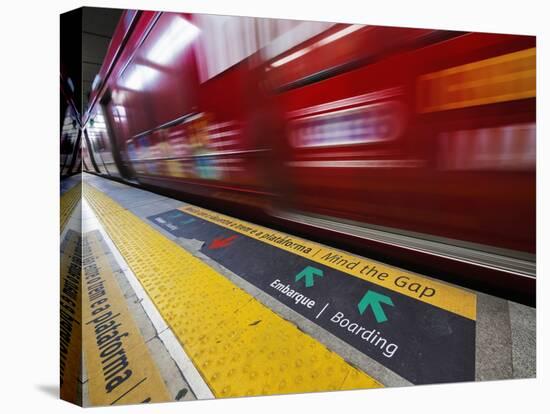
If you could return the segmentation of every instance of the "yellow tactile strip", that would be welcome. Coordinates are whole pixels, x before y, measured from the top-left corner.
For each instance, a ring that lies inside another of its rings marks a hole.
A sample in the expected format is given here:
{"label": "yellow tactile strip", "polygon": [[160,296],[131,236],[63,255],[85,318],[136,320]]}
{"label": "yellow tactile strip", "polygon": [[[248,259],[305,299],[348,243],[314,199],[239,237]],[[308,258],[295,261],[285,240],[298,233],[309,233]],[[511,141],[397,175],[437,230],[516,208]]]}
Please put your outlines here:
{"label": "yellow tactile strip", "polygon": [[81,196],[81,183],[76,184],[70,189],[60,196],[60,233],[62,233],[65,226],[74,208],[78,202]]}
{"label": "yellow tactile strip", "polygon": [[81,252],[80,233],[70,230],[66,234],[61,258],[60,275],[60,397],[64,400],[77,404],[79,403],[79,393],[78,384],[81,368],[81,281]]}
{"label": "yellow tactile strip", "polygon": [[88,378],[88,399],[91,406],[132,404],[150,402],[165,402],[171,400],[168,390],[141,334],[131,315],[122,292],[100,245],[99,232],[94,231],[83,234],[82,257],[82,319],[83,353],[85,358]]}
{"label": "yellow tactile strip", "polygon": [[119,250],[188,354],[216,397],[278,394],[382,387],[380,383],[348,363],[338,355],[279,316],[210,267],[93,187],[84,184],[84,194]]}

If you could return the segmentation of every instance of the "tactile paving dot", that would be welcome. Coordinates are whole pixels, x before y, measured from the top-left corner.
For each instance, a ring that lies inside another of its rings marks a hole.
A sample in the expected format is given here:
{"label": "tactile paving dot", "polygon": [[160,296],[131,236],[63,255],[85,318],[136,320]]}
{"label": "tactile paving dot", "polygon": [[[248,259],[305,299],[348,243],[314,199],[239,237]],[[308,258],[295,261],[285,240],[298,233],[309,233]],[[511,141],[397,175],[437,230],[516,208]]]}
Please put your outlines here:
{"label": "tactile paving dot", "polygon": [[171,328],[216,397],[244,396],[381,387],[378,382],[349,364],[338,355],[279,316],[213,269],[106,196],[89,185],[84,185],[84,193],[115,244],[167,323]]}

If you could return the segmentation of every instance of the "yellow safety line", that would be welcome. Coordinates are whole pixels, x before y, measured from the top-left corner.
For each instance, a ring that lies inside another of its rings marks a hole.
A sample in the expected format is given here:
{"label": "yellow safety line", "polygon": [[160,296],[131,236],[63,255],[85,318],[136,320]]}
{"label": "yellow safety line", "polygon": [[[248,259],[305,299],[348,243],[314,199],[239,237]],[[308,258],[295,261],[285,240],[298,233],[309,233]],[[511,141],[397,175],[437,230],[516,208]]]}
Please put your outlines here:
{"label": "yellow safety line", "polygon": [[60,275],[60,397],[64,400],[77,404],[79,393],[78,384],[81,368],[81,274],[81,256],[80,233],[70,230],[65,237],[65,243],[61,258]]}
{"label": "yellow safety line", "polygon": [[216,397],[263,395],[383,387],[380,383],[351,365],[338,355],[278,315],[210,267],[99,191],[85,184],[84,194],[119,250],[167,323],[173,331]]}
{"label": "yellow safety line", "polygon": [[126,301],[100,244],[99,231],[84,234],[82,250],[82,322],[83,352],[86,363],[88,380],[88,398],[91,406],[116,405],[172,401],[170,394],[143,338],[129,311]]}
{"label": "yellow safety line", "polygon": [[178,209],[184,212],[211,222],[231,230],[311,260],[402,294],[473,320],[476,319],[477,296],[471,292],[399,269],[385,264],[356,256],[296,237],[224,215],[194,206],[186,206]]}
{"label": "yellow safety line", "polygon": [[80,199],[81,195],[81,183],[76,184],[70,189],[60,196],[60,233],[62,233],[67,222],[74,208],[77,204]]}

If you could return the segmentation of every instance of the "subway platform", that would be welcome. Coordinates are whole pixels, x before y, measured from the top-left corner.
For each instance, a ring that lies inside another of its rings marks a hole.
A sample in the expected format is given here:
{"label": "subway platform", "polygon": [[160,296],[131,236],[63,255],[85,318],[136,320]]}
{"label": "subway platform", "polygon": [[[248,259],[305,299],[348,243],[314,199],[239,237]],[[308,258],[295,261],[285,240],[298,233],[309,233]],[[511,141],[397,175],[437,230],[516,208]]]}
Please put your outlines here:
{"label": "subway platform", "polygon": [[311,241],[93,175],[83,174],[66,181],[61,190],[61,250],[62,394],[74,397],[87,406],[345,390],[535,377],[536,358],[536,309],[450,284]]}

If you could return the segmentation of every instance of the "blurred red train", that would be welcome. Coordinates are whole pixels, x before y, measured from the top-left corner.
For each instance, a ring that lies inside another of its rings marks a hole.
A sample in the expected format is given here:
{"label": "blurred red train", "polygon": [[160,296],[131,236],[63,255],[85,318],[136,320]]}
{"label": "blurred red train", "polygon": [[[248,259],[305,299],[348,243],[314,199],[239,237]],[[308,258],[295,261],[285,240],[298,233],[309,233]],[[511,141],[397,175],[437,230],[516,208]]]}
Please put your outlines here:
{"label": "blurred red train", "polygon": [[122,16],[95,82],[84,122],[83,158],[85,170],[135,183],[258,210],[272,220],[347,243],[407,263],[423,264],[439,273],[463,277],[533,297],[535,274],[536,220],[535,168],[536,42],[533,36],[494,34],[175,13],[127,11]]}

